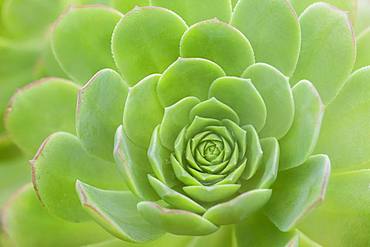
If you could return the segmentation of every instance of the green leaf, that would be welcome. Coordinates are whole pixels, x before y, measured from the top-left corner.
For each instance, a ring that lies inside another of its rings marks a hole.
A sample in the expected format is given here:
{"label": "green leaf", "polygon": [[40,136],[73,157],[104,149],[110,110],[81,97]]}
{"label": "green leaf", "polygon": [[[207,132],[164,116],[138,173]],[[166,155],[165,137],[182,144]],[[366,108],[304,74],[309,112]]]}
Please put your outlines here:
{"label": "green leaf", "polygon": [[285,232],[293,228],[302,217],[324,200],[325,195],[330,174],[330,161],[327,155],[316,155],[310,157],[305,163],[298,167],[285,171],[280,172],[277,180],[272,187],[273,193],[271,199],[265,208],[265,213],[280,230]]}
{"label": "green leaf", "polygon": [[188,139],[192,138],[198,133],[205,129],[206,127],[213,126],[218,126],[222,125],[222,122],[218,120],[214,119],[206,118],[204,118],[197,116],[196,115],[193,121],[186,129],[186,138]]}
{"label": "green leaf", "polygon": [[222,67],[227,75],[240,76],[245,69],[250,65],[254,63],[254,55],[253,50],[249,41],[240,31],[228,24],[222,22],[216,19],[212,19],[198,23],[190,27],[184,34],[181,40],[180,47],[180,55],[183,57],[196,57],[208,59],[216,63]]}
{"label": "green leaf", "polygon": [[[321,1],[315,0],[290,0],[290,1],[292,5],[295,9],[298,15],[299,15],[310,5],[317,2],[325,2],[334,6],[344,11],[346,11],[353,21],[355,19],[357,10],[358,11],[362,9],[356,5],[358,5],[357,1],[358,2],[362,2],[361,1],[353,0],[319,0]],[[353,22],[356,23],[356,22],[357,21]]]}
{"label": "green leaf", "polygon": [[252,83],[251,80],[234,77],[223,77],[214,81],[209,90],[209,98],[214,97],[221,101],[229,106],[236,112],[240,119],[240,125],[252,124],[256,129],[260,130],[264,126],[266,118],[266,107],[261,96]]}
{"label": "green leaf", "polygon": [[148,175],[149,181],[151,185],[153,188],[162,199],[173,207],[177,209],[180,209],[189,211],[200,214],[204,213],[206,210],[199,204],[191,199],[180,193],[168,187],[168,186],[161,182],[157,179],[150,175]]}
{"label": "green leaf", "polygon": [[137,204],[141,201],[131,193],[126,191],[121,191],[101,190],[77,180],[76,189],[79,195],[82,205],[87,213],[106,230],[115,236],[125,241],[136,242],[144,242],[156,239],[165,233],[162,230],[154,228],[143,219],[137,210]]}
{"label": "green leaf", "polygon": [[199,186],[203,185],[196,179],[187,172],[184,168],[182,164],[177,160],[173,154],[171,154],[171,162],[174,172],[175,175],[177,179],[186,185]]}
{"label": "green leaf", "polygon": [[32,166],[32,174],[34,186],[37,193],[43,203],[49,211],[51,213],[67,220],[76,222],[87,219],[87,216],[80,205],[78,197],[75,191],[75,183],[76,179],[81,179],[93,185],[106,189],[112,189],[123,188],[123,179],[119,176],[115,166],[112,164],[91,156],[85,150],[78,138],[68,133],[58,132],[48,137],[43,143],[35,157],[31,162]]}
{"label": "green leaf", "polygon": [[194,96],[202,101],[208,99],[208,91],[210,86],[214,80],[225,75],[221,67],[211,61],[199,58],[180,58],[170,66],[168,68],[163,74],[158,85],[157,90],[160,100],[164,106],[172,105],[181,99],[190,96]]}
{"label": "green leaf", "polygon": [[112,151],[114,143],[114,135],[117,128],[122,121],[124,106],[128,92],[128,87],[118,74],[114,71],[109,69],[105,69],[98,72],[79,92],[78,102],[77,105],[76,124],[77,134],[85,148],[91,153],[108,161],[113,161]]}
{"label": "green leaf", "polygon": [[291,84],[294,85],[299,81],[305,79],[310,80],[315,86],[319,92],[325,104],[328,104],[334,98],[351,72],[355,61],[356,53],[355,41],[353,35],[350,22],[346,13],[324,3],[316,3],[307,8],[301,16],[300,21],[302,32],[302,45],[297,67],[291,80]]}
{"label": "green leaf", "polygon": [[[27,38],[40,35],[48,29],[52,23],[58,16],[62,11],[66,5],[64,0],[45,1],[43,0],[30,0],[26,1],[22,0],[7,0],[2,7],[2,20],[3,24],[7,30],[13,36],[20,38]],[[35,14],[35,10],[42,14],[39,15]]]}
{"label": "green leaf", "polygon": [[115,68],[110,49],[112,31],[122,15],[117,11],[110,8],[100,6],[91,6],[89,7],[73,7],[58,20],[55,27],[52,38],[53,50],[56,57],[64,71],[72,78],[76,81],[83,84],[89,80],[95,73],[104,68]]}
{"label": "green leaf", "polygon": [[265,125],[259,133],[260,137],[275,137],[279,139],[287,133],[292,124],[294,117],[294,102],[288,78],[284,76],[281,72],[267,64],[259,63],[251,66],[243,73],[243,77],[246,78],[251,79],[253,84],[256,88],[262,97],[266,107],[267,113]]}
{"label": "green leaf", "polygon": [[193,237],[192,240],[187,247],[202,247],[206,246],[219,247],[226,247],[224,246],[233,247],[237,247],[236,243],[234,236],[234,230],[233,226],[222,226],[218,231],[209,235],[205,236],[197,237]]}
{"label": "green leaf", "polygon": [[368,133],[370,132],[370,128],[369,124],[370,118],[369,112],[370,106],[370,67],[365,67],[353,73],[347,81],[337,97],[332,103],[328,105],[326,109],[321,132],[315,152],[323,152],[329,155],[333,165],[333,169],[338,170],[349,170],[365,168],[370,168],[367,164],[370,159],[370,146]]}
{"label": "green leaf", "polygon": [[126,13],[133,9],[137,6],[148,6],[150,1],[148,0],[123,0],[125,1],[119,0],[111,0],[111,5],[115,8],[119,10],[123,13]]}
{"label": "green leaf", "polygon": [[277,247],[298,247],[298,239],[299,237],[296,232],[281,232],[269,221],[267,217],[261,214],[254,214],[253,216],[249,217],[243,222],[237,225],[236,226],[236,236],[238,247],[268,247],[272,246]]}
{"label": "green leaf", "polygon": [[148,75],[156,73],[161,73],[172,63],[179,57],[179,48],[180,40],[187,27],[183,20],[173,12],[166,9],[155,7],[138,7],[126,14],[117,25],[113,33],[112,42],[112,52],[117,66],[129,84],[133,85]]}
{"label": "green leaf", "polygon": [[33,155],[37,150],[40,144],[47,136],[56,131],[63,131],[75,133],[75,111],[77,94],[79,87],[71,82],[63,79],[55,78],[49,78],[31,83],[20,90],[12,97],[5,120],[6,128],[12,139],[27,155]]}
{"label": "green leaf", "polygon": [[356,62],[354,66],[354,69],[358,69],[362,67],[370,65],[370,28],[368,29],[367,29],[363,32],[357,37],[356,45],[357,49]]}
{"label": "green leaf", "polygon": [[180,235],[192,235],[196,236],[203,235],[207,235],[217,231],[218,227],[213,224],[204,218],[194,213],[188,211],[164,208],[158,204],[153,202],[143,201],[138,204],[138,210],[141,215],[149,222],[155,227],[162,229],[170,233]]}
{"label": "green leaf", "polygon": [[79,246],[94,243],[108,239],[110,236],[96,224],[92,222],[72,223],[50,215],[45,207],[42,206],[35,194],[31,184],[28,184],[19,190],[9,201],[2,215],[4,230],[10,239],[14,242],[15,246],[58,246],[62,243],[63,246]]}
{"label": "green leaf", "polygon": [[248,38],[252,45],[257,62],[264,62],[270,64],[278,69],[288,76],[292,74],[296,65],[300,48],[300,29],[297,17],[293,9],[286,0],[261,0],[257,1],[249,0],[240,0],[236,6],[232,17],[231,24],[240,30]]}
{"label": "green leaf", "polygon": [[366,246],[370,244],[368,230],[370,227],[370,192],[369,188],[370,174],[370,170],[366,169],[336,174],[331,176],[326,197],[321,206],[305,217],[298,227],[305,233],[313,239],[324,246],[336,246],[340,247],[351,246]]}
{"label": "green leaf", "polygon": [[299,246],[302,247],[321,247],[321,245],[320,245],[311,239],[306,236],[306,235],[301,232],[299,232]]}
{"label": "green leaf", "polygon": [[280,141],[280,169],[283,170],[298,166],[304,162],[313,151],[316,145],[319,136],[321,124],[324,113],[324,107],[318,93],[312,84],[308,81],[302,81],[293,87],[293,93],[295,108],[295,112],[293,124],[289,131]]}
{"label": "green leaf", "polygon": [[116,131],[114,149],[114,155],[116,163],[118,168],[121,172],[127,185],[132,192],[138,197],[143,199],[154,200],[158,198],[158,197],[152,189],[147,178],[147,174],[151,174],[152,172],[149,161],[147,157],[146,149],[139,147],[129,139],[121,125]]}
{"label": "green leaf", "polygon": [[209,99],[200,103],[193,107],[189,114],[190,120],[194,120],[196,116],[204,118],[208,118],[221,120],[228,119],[238,124],[239,124],[239,118],[236,112],[227,105],[213,97]]}
{"label": "green leaf", "polygon": [[224,200],[228,198],[236,193],[240,187],[240,185],[238,184],[223,184],[225,185],[199,186],[189,186],[183,187],[184,192],[194,199],[198,201],[207,202],[216,202],[222,200]]}
{"label": "green leaf", "polygon": [[224,22],[228,22],[231,16],[232,9],[231,7],[230,0],[201,0],[203,1],[195,0],[189,0],[185,1],[181,0],[151,0],[151,4],[156,6],[160,6],[171,10],[179,14],[189,25],[205,20],[213,18],[217,18]]}
{"label": "green leaf", "polygon": [[265,189],[269,188],[275,181],[277,177],[279,162],[279,157],[280,151],[278,141],[274,138],[266,138],[261,140],[261,146],[263,153],[261,163],[257,170],[255,175],[251,178],[242,184],[242,191],[247,191],[253,189]]}
{"label": "green leaf", "polygon": [[153,132],[150,145],[147,152],[148,158],[154,173],[159,180],[171,187],[175,186],[178,182],[175,177],[173,171],[170,159],[171,151],[165,148],[162,144],[160,140],[159,133],[159,125]]}
{"label": "green leaf", "polygon": [[247,133],[247,167],[243,175],[244,180],[245,179],[249,179],[255,174],[261,163],[261,159],[263,156],[263,152],[259,138],[257,133],[254,127],[250,125],[244,127]]}
{"label": "green leaf", "polygon": [[182,99],[176,103],[172,105],[165,108],[165,112],[160,127],[159,132],[160,138],[164,146],[170,150],[174,151],[174,144],[177,137],[180,132],[186,125],[190,123],[191,119],[189,119],[189,115],[194,106],[200,103],[199,99],[195,97],[190,96]]}
{"label": "green leaf", "polygon": [[353,0],[357,8],[356,11],[356,18],[354,22],[355,26],[355,30],[357,34],[359,34],[370,26],[370,17],[369,13],[370,9],[370,2],[366,0],[356,0],[358,1]]}
{"label": "green leaf", "polygon": [[236,224],[240,222],[263,207],[267,203],[271,196],[271,190],[262,189],[260,190],[255,190],[249,191],[240,195],[229,201],[222,203],[216,205],[208,209],[207,212],[202,216],[217,225],[221,225]]}
{"label": "green leaf", "polygon": [[125,107],[123,117],[123,126],[129,138],[137,145],[143,148],[147,148],[149,146],[152,133],[154,129],[161,121],[163,116],[164,110],[159,101],[156,91],[157,86],[160,75],[152,75],[147,77],[131,88],[130,88]]}

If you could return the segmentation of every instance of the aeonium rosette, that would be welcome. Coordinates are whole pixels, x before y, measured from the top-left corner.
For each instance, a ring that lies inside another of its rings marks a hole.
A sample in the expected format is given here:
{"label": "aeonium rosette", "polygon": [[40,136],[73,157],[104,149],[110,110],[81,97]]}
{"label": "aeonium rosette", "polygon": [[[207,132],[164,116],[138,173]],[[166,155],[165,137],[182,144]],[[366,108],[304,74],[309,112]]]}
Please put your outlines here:
{"label": "aeonium rosette", "polygon": [[[330,161],[327,155],[314,152],[319,135],[326,104],[333,101],[352,69],[354,59],[353,42],[347,18],[343,13],[324,3],[313,4],[304,11],[299,20],[288,1],[239,1],[233,11],[229,1],[218,1],[207,12],[201,2],[193,1],[188,6],[153,0],[152,4],[158,6],[138,7],[123,15],[111,9],[99,7],[75,8],[64,14],[56,25],[53,35],[53,51],[65,71],[77,81],[89,81],[79,92],[76,120],[76,136],[63,132],[54,133],[43,144],[32,162],[34,185],[41,200],[51,213],[71,221],[80,221],[92,218],[114,235],[128,241],[143,242],[157,238],[166,232],[181,235],[201,236],[225,229],[224,225],[235,225],[239,240],[246,231],[250,242],[256,245],[265,243],[261,236],[253,233],[262,226],[266,226],[280,236],[282,245],[296,242],[301,233],[295,230],[300,219],[324,198],[330,172]],[[340,38],[322,35],[333,22],[341,33]],[[325,45],[325,52],[316,52],[317,59],[312,59],[309,51]],[[340,63],[327,63],[328,54],[339,56]],[[97,20],[100,32],[90,32],[96,27],[90,20]],[[274,13],[273,18],[265,17],[270,10]],[[122,190],[123,180],[129,191]],[[322,68],[331,73],[321,73]],[[317,25],[316,19],[320,19],[322,23]]]}

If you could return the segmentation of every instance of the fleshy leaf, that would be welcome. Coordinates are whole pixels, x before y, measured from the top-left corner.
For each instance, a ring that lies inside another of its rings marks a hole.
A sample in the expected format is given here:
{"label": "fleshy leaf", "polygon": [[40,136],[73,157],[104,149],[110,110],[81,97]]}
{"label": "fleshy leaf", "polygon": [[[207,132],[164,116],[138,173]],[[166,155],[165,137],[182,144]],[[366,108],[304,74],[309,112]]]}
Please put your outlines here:
{"label": "fleshy leaf", "polygon": [[209,97],[214,97],[231,107],[238,115],[240,119],[240,124],[243,125],[252,124],[258,130],[262,129],[265,123],[266,117],[266,107],[261,96],[250,80],[234,77],[223,77],[214,81],[209,90]]}
{"label": "fleshy leaf", "polygon": [[[358,10],[357,2],[361,2],[361,0],[360,1],[354,0],[320,0],[320,3],[321,2],[325,2],[334,6],[344,11],[348,12],[348,13],[352,20],[356,19],[355,18],[356,13]],[[299,15],[310,5],[319,1],[315,0],[290,0],[298,15]]]}
{"label": "fleshy leaf", "polygon": [[250,125],[244,127],[247,133],[247,166],[243,176],[244,179],[250,179],[256,172],[260,164],[261,159],[263,155],[263,151],[261,145],[258,135],[254,127]]}
{"label": "fleshy leaf", "polygon": [[291,80],[292,86],[302,79],[310,80],[315,86],[319,92],[325,104],[329,103],[335,96],[351,72],[355,61],[356,53],[355,43],[351,28],[350,22],[346,13],[327,4],[323,3],[316,3],[307,8],[300,17],[300,21],[302,32],[302,45],[297,67]]}
{"label": "fleshy leaf", "polygon": [[286,77],[279,71],[273,67],[267,64],[258,63],[251,66],[243,73],[243,77],[246,78],[251,79],[253,84],[261,95],[265,104],[267,111],[266,123],[263,128],[259,133],[259,137],[273,137],[280,138],[285,135],[291,126],[294,118],[294,102],[288,78]]}
{"label": "fleshy leaf", "polygon": [[225,75],[221,67],[211,61],[199,58],[180,58],[170,66],[168,68],[163,74],[158,84],[157,90],[160,100],[164,106],[172,105],[181,99],[190,96],[194,96],[201,100],[204,100],[208,98],[208,91],[210,86],[214,80]]}
{"label": "fleshy leaf", "polygon": [[201,185],[201,183],[187,172],[184,168],[174,156],[175,155],[171,154],[171,162],[176,178],[186,185],[202,186]]}
{"label": "fleshy leaf", "polygon": [[221,225],[236,224],[240,222],[263,207],[271,197],[271,190],[261,189],[259,190],[254,190],[246,192],[231,200],[223,203],[218,204],[208,209],[206,213],[202,216],[217,225]]}
{"label": "fleshy leaf", "polygon": [[306,213],[314,208],[324,199],[330,173],[330,161],[327,155],[316,155],[310,157],[305,163],[298,167],[285,171],[280,172],[277,180],[272,187],[273,193],[270,201],[266,206],[265,211],[267,215],[278,228],[282,231],[287,231],[293,228],[297,223]]}
{"label": "fleshy leaf", "polygon": [[328,189],[325,199],[321,206],[316,209],[310,214],[306,216],[297,227],[313,239],[324,246],[336,246],[340,247],[351,246],[367,246],[369,243],[369,237],[368,230],[370,227],[369,215],[370,209],[370,192],[369,188],[370,174],[370,170],[366,169],[336,174],[333,174],[330,178]]}
{"label": "fleshy leaf", "polygon": [[235,247],[237,246],[235,242],[234,231],[234,227],[232,226],[222,226],[218,231],[212,234],[205,236],[193,237],[192,240],[187,247],[202,247],[206,246],[219,247],[224,247],[226,246],[231,247]]}
{"label": "fleshy leaf", "polygon": [[230,25],[214,19],[198,23],[189,28],[184,34],[181,40],[180,49],[180,55],[183,57],[198,57],[210,60],[216,63],[222,67],[227,75],[236,76],[240,76],[245,69],[250,65],[254,63],[254,55],[253,50],[249,41],[240,31]]}
{"label": "fleshy leaf", "polygon": [[51,213],[64,219],[77,222],[88,218],[80,205],[78,197],[75,191],[75,179],[81,179],[99,187],[106,189],[114,189],[123,188],[123,179],[119,176],[113,163],[109,163],[89,155],[82,146],[78,138],[68,133],[61,132],[57,132],[46,139],[31,162],[32,166],[32,176],[35,189],[42,202]]}
{"label": "fleshy leaf", "polygon": [[163,207],[158,204],[153,202],[143,201],[138,204],[138,210],[141,215],[149,222],[153,225],[168,232],[173,234],[184,235],[193,235],[197,236],[202,235],[207,235],[217,231],[218,227],[202,217],[194,213],[187,211],[182,210],[168,209]]}
{"label": "fleshy leaf", "polygon": [[153,171],[157,178],[170,187],[174,187],[177,183],[176,179],[174,175],[173,170],[171,166],[171,161],[170,159],[171,151],[165,148],[162,144],[159,137],[159,125],[153,132],[151,142],[147,152],[149,161],[151,165]]}
{"label": "fleshy leaf", "polygon": [[192,121],[196,116],[206,118],[217,119],[219,120],[228,119],[238,124],[239,124],[239,118],[235,111],[225,104],[216,99],[216,98],[213,97],[196,105],[190,112],[189,116]]}
{"label": "fleshy leaf", "polygon": [[223,185],[203,186],[189,186],[183,187],[184,192],[196,200],[206,202],[215,202],[226,199],[236,193],[240,187],[240,185],[238,184],[227,184]]}
{"label": "fleshy leaf", "polygon": [[186,210],[191,211],[195,213],[201,214],[205,212],[207,210],[200,205],[196,202],[182,194],[168,187],[168,186],[161,182],[157,179],[150,175],[148,175],[149,181],[151,185],[153,188],[157,193],[165,202],[178,209]]}
{"label": "fleshy leaf", "polygon": [[145,220],[141,216],[137,210],[137,204],[141,201],[131,193],[127,191],[120,191],[102,190],[79,181],[76,184],[76,189],[79,195],[81,203],[87,213],[100,225],[106,230],[115,236],[125,241],[136,242],[143,242],[156,239],[165,233],[162,230],[154,228]]}
{"label": "fleshy leaf", "polygon": [[324,113],[324,106],[318,93],[312,84],[308,81],[302,81],[293,87],[293,93],[295,108],[295,112],[293,124],[289,131],[280,141],[280,165],[279,169],[283,170],[298,166],[304,162],[314,150],[320,132],[321,124]]}
{"label": "fleshy leaf", "polygon": [[279,162],[279,146],[278,141],[274,138],[265,138],[260,141],[263,154],[262,158],[261,163],[256,173],[253,177],[246,181],[242,185],[242,191],[247,191],[253,189],[265,189],[269,188],[275,181],[277,177]]}
{"label": "fleshy leaf", "polygon": [[[22,0],[7,0],[2,7],[1,12],[2,16],[1,20],[7,31],[13,36],[20,38],[28,38],[34,36],[40,35],[47,30],[52,23],[58,16],[61,12],[65,6],[66,1],[62,0],[49,1],[39,0],[26,1]],[[35,14],[34,10],[39,11],[40,15]]]}
{"label": "fleshy leaf", "polygon": [[300,48],[300,29],[297,17],[289,2],[285,0],[260,0],[256,1],[250,0],[240,0],[236,6],[232,17],[231,24],[240,30],[248,38],[252,45],[257,62],[264,62],[270,64],[289,76],[292,74],[296,65]]}
{"label": "fleshy leaf", "polygon": [[203,1],[196,0],[185,0],[187,1],[179,0],[151,0],[152,5],[159,6],[169,9],[179,14],[189,25],[205,20],[213,18],[217,18],[225,22],[228,22],[231,16],[232,9],[231,8],[230,0],[201,0]]}
{"label": "fleshy leaf", "polygon": [[159,198],[152,189],[147,178],[147,174],[151,174],[152,172],[149,161],[147,157],[147,151],[144,149],[136,145],[131,141],[122,127],[121,125],[116,131],[114,149],[114,155],[116,163],[118,167],[125,179],[124,179],[128,187],[134,194],[140,198],[145,199],[149,199],[153,200]]}
{"label": "fleshy leaf", "polygon": [[164,146],[170,150],[174,150],[174,144],[176,139],[180,132],[186,125],[190,123],[189,115],[192,108],[200,102],[196,97],[187,97],[182,99],[176,103],[170,106],[165,108],[163,119],[160,126],[159,133],[160,138]]}
{"label": "fleshy leaf", "polygon": [[77,114],[77,122],[76,126],[77,134],[86,149],[91,153],[109,161],[113,161],[112,151],[114,143],[114,135],[117,127],[121,124],[124,106],[128,91],[128,87],[118,74],[114,71],[109,69],[105,69],[98,72],[79,92]]}
{"label": "fleshy leaf", "polygon": [[[159,101],[156,93],[156,89],[160,75],[150,75],[131,88],[130,88],[125,107],[123,117],[123,126],[129,138],[137,145],[143,148],[147,148],[149,145],[151,136],[154,129],[162,120],[164,110]],[[141,110],[145,108],[145,111]]]}
{"label": "fleshy leaf", "polygon": [[111,53],[110,45],[112,32],[116,24],[122,16],[119,11],[105,7],[90,6],[92,7],[83,7],[77,8],[73,7],[59,19],[55,27],[52,38],[53,51],[63,70],[73,79],[83,84],[89,80],[95,73],[104,68],[115,68]]}
{"label": "fleshy leaf", "polygon": [[315,152],[323,152],[329,155],[333,165],[333,170],[349,170],[365,168],[370,168],[367,164],[370,159],[370,147],[369,136],[370,128],[369,124],[370,118],[369,112],[370,106],[370,67],[365,67],[353,73],[343,87],[335,100],[330,104],[326,108],[321,132]]}
{"label": "fleshy leaf", "polygon": [[138,7],[125,15],[117,25],[113,33],[112,40],[112,52],[117,66],[129,84],[133,85],[147,76],[156,73],[161,73],[173,62],[179,57],[179,48],[180,40],[187,27],[184,21],[177,15],[169,10],[157,7]]}
{"label": "fleshy leaf", "polygon": [[48,78],[29,84],[17,92],[12,98],[5,120],[6,128],[12,139],[26,154],[33,155],[37,150],[40,144],[47,136],[56,131],[63,131],[75,133],[75,112],[78,86],[69,81],[63,79],[53,78]]}
{"label": "fleshy leaf", "polygon": [[362,67],[370,65],[370,28],[364,31],[358,36],[356,44],[357,49],[356,62],[354,68],[354,69],[358,69]]}
{"label": "fleshy leaf", "polygon": [[13,242],[17,246],[56,246],[59,242],[66,246],[80,246],[94,243],[108,239],[110,236],[99,226],[93,222],[86,222],[72,223],[50,215],[46,208],[42,206],[40,202],[37,198],[31,184],[28,184],[21,188],[8,202],[2,213],[2,225],[6,234]]}
{"label": "fleshy leaf", "polygon": [[294,231],[290,232],[282,232],[273,225],[269,219],[265,216],[261,214],[254,214],[243,222],[237,225],[236,226],[236,237],[238,246],[243,247],[266,247],[270,246],[279,247],[297,247],[299,238],[298,234]]}

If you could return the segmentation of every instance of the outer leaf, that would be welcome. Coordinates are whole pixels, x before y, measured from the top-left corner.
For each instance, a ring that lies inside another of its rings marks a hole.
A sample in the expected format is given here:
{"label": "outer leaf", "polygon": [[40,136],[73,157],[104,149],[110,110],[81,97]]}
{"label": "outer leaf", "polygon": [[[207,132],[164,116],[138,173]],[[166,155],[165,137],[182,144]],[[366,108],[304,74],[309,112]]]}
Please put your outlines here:
{"label": "outer leaf", "polygon": [[216,19],[209,20],[198,23],[189,28],[183,35],[180,46],[180,55],[183,57],[198,57],[210,60],[216,63],[222,67],[227,75],[240,76],[245,69],[250,65],[254,63],[254,53],[249,41],[240,31],[228,24],[221,22]]}
{"label": "outer leaf", "polygon": [[16,246],[80,246],[105,240],[109,238],[109,235],[96,224],[92,222],[72,223],[50,215],[46,209],[41,205],[35,194],[31,184],[28,184],[18,191],[7,204],[7,205],[3,212],[2,217],[4,229],[8,237],[13,241]]}
{"label": "outer leaf", "polygon": [[52,39],[53,49],[54,53],[62,68],[70,77],[79,82],[84,84],[88,80],[98,71],[107,67],[114,68],[114,63],[111,54],[110,46],[112,33],[115,26],[121,16],[119,12],[113,9],[102,7],[90,7],[70,8],[70,10],[62,16],[56,24]]}
{"label": "outer leaf", "polygon": [[250,179],[255,173],[259,167],[261,159],[263,155],[263,151],[261,145],[258,135],[254,127],[249,125],[244,127],[247,133],[247,168],[242,176],[246,179]]}
{"label": "outer leaf", "polygon": [[102,190],[79,181],[76,184],[76,189],[79,194],[82,206],[85,208],[86,212],[92,216],[102,227],[115,236],[123,240],[133,242],[143,242],[156,239],[165,233],[162,230],[153,228],[150,224],[141,217],[136,207],[139,202],[139,199],[135,197],[132,193],[123,191],[114,191]]}
{"label": "outer leaf", "polygon": [[112,189],[123,188],[123,182],[121,177],[119,177],[114,165],[91,156],[83,148],[77,137],[67,133],[59,132],[52,135],[45,140],[35,157],[31,162],[32,166],[32,176],[35,189],[42,202],[51,213],[65,219],[72,221],[80,221],[86,219],[87,216],[81,207],[78,197],[75,191],[75,179],[81,179],[91,184],[106,189]]}
{"label": "outer leaf", "polygon": [[210,222],[202,217],[196,214],[192,213],[188,211],[169,209],[164,208],[158,204],[153,202],[143,201],[138,204],[138,210],[141,215],[149,222],[153,225],[170,233],[181,235],[193,235],[197,236],[202,235],[207,235],[213,233],[219,228]]}
{"label": "outer leaf", "polygon": [[[127,98],[123,116],[123,125],[126,132],[130,139],[137,145],[143,148],[147,148],[149,145],[151,136],[154,129],[161,121],[163,116],[164,110],[159,101],[156,90],[160,76],[158,75],[151,75],[141,81],[129,90],[129,93]],[[145,111],[141,110],[145,108]]]}
{"label": "outer leaf", "polygon": [[[52,23],[58,16],[65,6],[66,1],[62,0],[49,1],[37,0],[30,0],[26,1],[22,0],[6,0],[1,10],[2,18],[3,23],[5,27],[10,33],[16,37],[24,38],[31,37],[36,35],[40,35],[47,30]],[[35,15],[34,10],[38,10],[41,15]]]}
{"label": "outer leaf", "polygon": [[298,167],[287,171],[280,172],[277,180],[272,188],[273,192],[274,192],[269,202],[266,206],[265,211],[267,215],[278,228],[282,231],[288,231],[301,219],[304,214],[318,205],[324,198],[330,173],[330,159],[325,155],[318,155],[314,156],[311,156],[305,163]]}
{"label": "outer leaf", "polygon": [[219,247],[226,247],[224,246],[233,247],[237,247],[234,235],[234,227],[232,226],[222,226],[218,231],[212,234],[205,236],[197,237],[193,237],[192,240],[187,247],[202,247],[206,246]]}
{"label": "outer leaf", "polygon": [[315,152],[323,151],[324,153],[328,154],[332,161],[333,165],[333,169],[342,170],[350,170],[370,167],[367,165],[370,158],[370,145],[369,138],[370,128],[369,124],[370,118],[369,112],[370,106],[370,67],[366,67],[353,73],[344,86],[335,100],[327,107],[325,116],[323,122],[322,132]]}
{"label": "outer leaf", "polygon": [[261,96],[253,85],[250,80],[234,77],[223,77],[216,80],[211,86],[209,90],[209,97],[215,97],[219,100],[231,107],[238,115],[240,119],[240,125],[244,125],[251,124],[259,131],[264,125],[266,118],[266,107]]}
{"label": "outer leaf", "polygon": [[319,3],[311,5],[301,16],[300,21],[302,32],[302,45],[297,67],[291,80],[292,85],[303,79],[311,80],[319,92],[325,104],[329,103],[335,96],[352,70],[355,60],[356,54],[355,41],[352,32],[350,22],[346,13],[324,3]]}
{"label": "outer leaf", "polygon": [[370,2],[367,0],[358,0],[357,3],[357,16],[355,22],[354,20],[355,25],[356,33],[359,34],[370,26],[370,15],[368,14],[370,10]]}
{"label": "outer leaf", "polygon": [[298,236],[296,232],[281,232],[269,221],[267,217],[261,214],[254,214],[253,216],[249,217],[243,222],[237,225],[236,226],[236,236],[238,247],[268,247],[272,246],[277,247],[298,247]]}
{"label": "outer leaf", "polygon": [[243,73],[243,77],[251,79],[253,84],[261,95],[265,104],[267,112],[266,122],[263,128],[259,133],[260,137],[273,137],[280,138],[285,135],[291,126],[294,118],[294,102],[288,79],[279,71],[270,65],[259,63],[251,66]]}
{"label": "outer leaf", "polygon": [[179,45],[181,37],[187,27],[184,21],[176,14],[166,9],[155,7],[143,7],[141,8],[136,8],[124,16],[115,28],[112,39],[112,52],[117,66],[129,84],[133,85],[147,76],[154,73],[161,73],[173,62],[179,57]]}
{"label": "outer leaf", "polygon": [[293,124],[289,131],[280,141],[280,169],[287,169],[298,166],[304,162],[312,152],[314,150],[320,131],[321,123],[324,112],[324,107],[318,93],[312,84],[308,81],[302,81],[293,88],[293,94],[295,105],[295,114]]}
{"label": "outer leaf", "polygon": [[229,0],[201,0],[203,1],[195,0],[189,0],[185,1],[181,0],[151,0],[152,5],[159,6],[172,10],[179,14],[189,25],[205,20],[213,18],[217,18],[225,22],[228,22],[230,18],[232,10],[232,7]]}
{"label": "outer leaf", "polygon": [[13,141],[28,155],[33,155],[37,150],[40,144],[47,136],[56,131],[66,131],[71,133],[75,133],[75,111],[78,86],[69,81],[63,79],[53,78],[48,78],[28,85],[19,91],[12,97],[5,121],[7,130],[11,136]]}
{"label": "outer leaf", "polygon": [[128,91],[127,85],[115,71],[109,69],[105,69],[98,72],[79,92],[77,114],[77,122],[76,124],[77,134],[86,149],[91,153],[109,161],[113,161],[112,151],[115,131],[122,121],[124,105]]}
{"label": "outer leaf", "polygon": [[209,60],[197,58],[180,58],[170,66],[168,68],[163,74],[159,82],[157,90],[161,103],[165,106],[171,105],[183,98],[190,96],[194,96],[202,101],[208,98],[208,91],[210,86],[214,80],[225,75],[221,67]]}
{"label": "outer leaf", "polygon": [[362,67],[370,65],[370,28],[368,28],[359,35],[357,39],[357,51],[356,62],[354,68],[357,69],[361,68]]}
{"label": "outer leaf", "polygon": [[146,150],[137,146],[137,145],[130,140],[126,133],[121,126],[116,131],[114,151],[114,155],[118,168],[121,172],[127,185],[134,194],[140,198],[151,200],[159,198],[152,189],[147,178],[147,174],[151,174],[152,172],[149,160],[148,161]]}
{"label": "outer leaf", "polygon": [[236,27],[248,38],[251,43],[255,53],[256,61],[270,64],[282,71],[286,75],[291,75],[296,65],[300,48],[300,29],[296,14],[287,0],[261,0],[257,1],[251,0],[239,0],[234,10],[231,24]]}
{"label": "outer leaf", "polygon": [[271,190],[253,190],[240,195],[229,201],[222,203],[216,205],[208,209],[206,213],[202,216],[217,225],[222,225],[235,224],[240,222],[252,214],[256,212],[264,206],[270,198],[271,194]]}
{"label": "outer leaf", "polygon": [[326,197],[322,205],[305,218],[299,226],[300,229],[324,246],[336,246],[340,247],[349,246],[368,246],[370,243],[368,232],[370,225],[370,200],[369,202],[370,195],[369,186],[370,174],[370,170],[359,170],[338,174],[334,174],[331,176]]}

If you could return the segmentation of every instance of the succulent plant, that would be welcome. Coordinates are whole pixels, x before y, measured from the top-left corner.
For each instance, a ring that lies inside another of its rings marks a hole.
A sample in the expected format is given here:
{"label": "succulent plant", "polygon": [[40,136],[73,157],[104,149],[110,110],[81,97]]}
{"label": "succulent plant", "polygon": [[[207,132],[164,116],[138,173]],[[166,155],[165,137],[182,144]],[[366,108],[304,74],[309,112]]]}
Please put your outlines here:
{"label": "succulent plant", "polygon": [[[115,9],[98,5],[72,8],[61,16],[55,25],[51,39],[53,52],[62,69],[74,82],[57,78],[51,78],[35,83],[14,95],[5,119],[6,131],[25,154],[37,153],[31,162],[33,183],[36,194],[52,216],[55,225],[66,224],[63,234],[67,236],[74,230],[83,233],[80,242],[71,241],[70,246],[110,239],[93,226],[92,219],[112,235],[124,241],[100,243],[95,246],[130,246],[130,242],[151,246],[287,246],[365,246],[370,244],[366,231],[369,227],[368,184],[370,180],[369,163],[370,146],[369,138],[370,77],[368,47],[366,30],[359,38],[357,48],[350,19],[357,19],[352,1],[327,1],[350,12],[350,16],[329,4],[312,1],[254,0],[151,0],[120,3],[119,9],[126,11],[136,4],[141,5],[123,14]],[[17,221],[24,212],[22,202],[33,206],[35,200],[29,185],[4,211],[4,224],[9,237],[22,246],[33,238],[19,237],[19,232],[24,230]],[[55,129],[61,130],[51,135],[39,146],[41,140]],[[87,241],[86,232],[99,232]]]}

